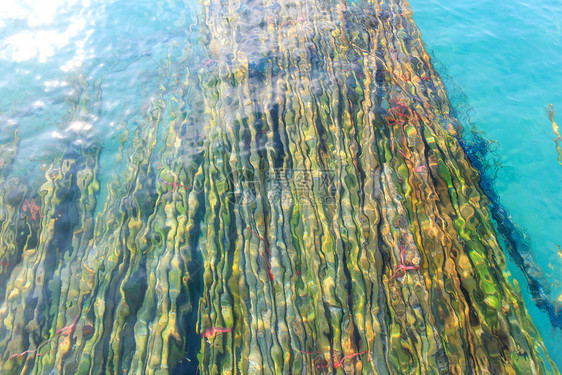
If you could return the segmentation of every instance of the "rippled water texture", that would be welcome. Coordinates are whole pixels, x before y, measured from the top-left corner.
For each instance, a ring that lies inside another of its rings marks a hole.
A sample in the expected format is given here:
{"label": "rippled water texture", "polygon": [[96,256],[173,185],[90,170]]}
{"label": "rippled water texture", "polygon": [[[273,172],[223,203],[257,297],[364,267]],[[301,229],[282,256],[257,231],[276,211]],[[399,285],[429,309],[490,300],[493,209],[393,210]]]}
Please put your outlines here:
{"label": "rippled water texture", "polygon": [[446,373],[557,373],[508,270],[488,209],[490,201],[479,186],[480,176],[459,142],[462,130],[447,97],[445,87],[431,63],[407,2],[313,2],[286,0],[134,3],[100,1],[30,4],[9,3],[7,16],[3,16],[1,69],[14,72],[2,80],[0,160],[0,365],[3,373],[199,373],[203,374]]}
{"label": "rippled water texture", "polygon": [[[556,246],[562,244],[561,230],[562,222],[561,190],[562,170],[554,141],[556,135],[544,110],[548,103],[552,103],[556,111],[558,123],[562,121],[562,9],[560,2],[546,0],[533,2],[517,1],[512,2],[466,1],[449,2],[434,0],[430,1],[411,1],[415,21],[421,29],[424,41],[455,82],[464,89],[466,96],[454,98],[456,106],[468,111],[471,119],[487,139],[495,141],[489,145],[495,152],[493,159],[501,161],[501,167],[492,181],[502,203],[520,229],[524,231],[537,261],[545,272],[551,290],[550,298],[554,300],[562,294],[562,255]],[[523,288],[524,298],[552,356],[560,367],[562,363],[562,348],[559,344],[561,332],[552,330],[552,325],[546,314],[535,307],[527,288]],[[520,271],[509,262],[516,278],[525,283]]]}

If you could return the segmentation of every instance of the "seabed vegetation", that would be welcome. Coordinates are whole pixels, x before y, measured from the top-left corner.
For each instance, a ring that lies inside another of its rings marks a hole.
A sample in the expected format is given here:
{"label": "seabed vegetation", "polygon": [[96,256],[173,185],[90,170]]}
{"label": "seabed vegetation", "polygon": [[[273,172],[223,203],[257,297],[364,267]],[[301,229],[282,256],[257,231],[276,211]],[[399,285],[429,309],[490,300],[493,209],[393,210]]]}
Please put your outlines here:
{"label": "seabed vegetation", "polygon": [[[199,45],[188,44],[180,59],[159,61],[160,87],[139,113],[124,117],[120,125],[119,145],[110,181],[100,180],[100,154],[110,152],[100,143],[69,143],[47,162],[42,175],[24,176],[12,168],[21,142],[18,133],[0,147],[0,370],[4,374],[156,374],[179,373],[222,374],[445,374],[558,374],[524,305],[516,281],[511,278],[488,208],[491,203],[479,184],[480,176],[459,142],[461,131],[441,80],[432,65],[406,1],[327,2],[291,0],[253,2],[201,0],[201,13],[186,37]],[[102,102],[101,84],[77,72],[70,80],[74,95],[67,97],[68,113],[59,126],[90,122]]]}

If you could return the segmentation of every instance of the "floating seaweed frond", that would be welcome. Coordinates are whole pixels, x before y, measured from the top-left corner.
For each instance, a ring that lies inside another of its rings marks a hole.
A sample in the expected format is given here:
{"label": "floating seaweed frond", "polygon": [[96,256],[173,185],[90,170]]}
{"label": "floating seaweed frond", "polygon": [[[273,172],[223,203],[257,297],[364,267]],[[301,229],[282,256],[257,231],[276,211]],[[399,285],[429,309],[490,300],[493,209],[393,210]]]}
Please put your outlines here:
{"label": "floating seaweed frond", "polygon": [[552,124],[553,132],[555,133],[556,137],[554,141],[556,145],[556,149],[558,154],[558,161],[562,166],[562,148],[560,144],[562,138],[561,137],[557,123],[555,121],[555,112],[552,104],[551,104],[546,108],[546,112]]}

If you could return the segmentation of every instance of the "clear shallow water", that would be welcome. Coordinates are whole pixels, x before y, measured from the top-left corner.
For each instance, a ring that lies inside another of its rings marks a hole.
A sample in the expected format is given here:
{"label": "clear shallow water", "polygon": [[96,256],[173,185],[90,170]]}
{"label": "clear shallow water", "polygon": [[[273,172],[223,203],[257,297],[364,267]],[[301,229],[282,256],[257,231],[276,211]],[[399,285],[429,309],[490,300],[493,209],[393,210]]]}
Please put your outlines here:
{"label": "clear shallow water", "polygon": [[[119,144],[120,124],[124,121],[138,122],[159,85],[159,76],[167,62],[178,59],[184,54],[193,15],[198,6],[195,2],[173,1],[138,1],[133,4],[125,1],[10,1],[6,3],[0,23],[0,70],[7,72],[0,81],[0,124],[3,130],[18,128],[22,140],[15,171],[34,174],[40,170],[44,171],[52,154],[60,150],[68,139],[77,146],[101,143],[107,152],[102,153],[100,177],[103,182],[110,178]],[[101,96],[93,101],[93,115],[87,123],[64,124],[64,117],[68,109],[67,99],[72,100],[76,95],[76,83],[80,78],[97,87],[94,91]],[[102,202],[106,195],[106,185],[102,182],[100,196]],[[11,137],[11,131],[3,131],[0,135],[5,140]]]}
{"label": "clear shallow water", "polygon": [[[175,58],[186,42],[187,25],[193,23],[189,16],[192,12],[184,2],[137,2],[133,5],[122,1],[35,1],[23,2],[10,0],[6,2],[0,24],[0,62],[2,71],[11,73],[3,75],[0,86],[3,93],[0,103],[4,123],[9,125],[8,115],[19,124],[27,143],[49,145],[56,139],[72,138],[76,134],[65,134],[65,131],[86,133],[92,129],[60,129],[56,134],[52,132],[65,111],[65,98],[72,95],[68,83],[81,73],[92,83],[100,84],[106,100],[100,100],[102,107],[98,109],[100,116],[93,119],[92,126],[96,132],[92,135],[110,138],[114,132],[126,104],[130,114],[138,111],[158,86],[158,68],[164,65],[166,58]],[[24,155],[30,146],[23,143]],[[27,137],[27,133],[34,133],[37,138]]]}
{"label": "clear shallow water", "polygon": [[[13,72],[2,77],[0,85],[1,136],[7,136],[17,122],[23,142],[14,169],[16,174],[36,175],[45,171],[50,155],[60,152],[66,139],[78,145],[103,143],[100,173],[100,202],[104,202],[107,194],[105,181],[109,180],[119,144],[117,137],[123,132],[119,125],[124,120],[131,124],[139,123],[151,99],[158,91],[164,77],[173,78],[165,72],[169,65],[166,60],[181,61],[189,36],[186,25],[192,24],[196,8],[195,4],[177,1],[144,2],[104,1],[33,2],[23,3],[14,1],[8,3],[6,12],[1,21],[0,42],[1,47],[0,70]],[[536,85],[538,71],[544,68],[544,62],[529,61],[528,71],[513,72],[529,56],[528,52],[509,57],[512,46],[494,55],[493,64],[483,64],[468,76],[473,78],[463,82],[455,76],[456,69],[466,73],[465,66],[454,53],[450,61],[436,52],[453,77],[466,91],[472,105],[474,100],[489,103],[495,98],[497,104],[487,109],[486,118],[494,119],[493,125],[511,123],[501,116],[521,112],[521,104],[529,102],[525,90],[507,90],[497,82],[499,73],[509,75],[508,81],[528,81]],[[473,44],[489,55],[484,42],[499,38],[490,34],[497,19],[488,13],[487,27],[474,28],[472,21],[483,14],[471,4],[467,11],[462,3],[452,12],[464,21],[447,27],[446,51],[452,43],[460,55],[466,51],[452,36],[462,38],[466,44],[467,35],[479,41]],[[529,216],[509,206],[506,200],[514,184],[530,186],[532,182],[525,182],[525,172],[536,177],[537,168],[531,165],[516,173],[512,168],[522,161],[515,159],[502,170],[496,186],[504,203],[514,216],[514,221],[530,231],[533,224],[544,231],[544,226],[518,220]],[[68,110],[67,99],[75,95],[73,84],[80,80],[80,71],[91,85],[98,85],[97,96],[92,95],[92,113],[87,121],[67,124],[62,120]],[[537,130],[538,149],[542,150],[542,159],[534,164],[550,163],[552,170],[558,170],[552,139],[541,131],[550,132],[550,125],[542,111],[544,104],[536,97],[535,111],[542,120],[542,130]],[[519,140],[514,157],[526,152],[529,161],[528,137],[510,132],[504,137]],[[415,20],[426,15],[427,19],[442,21],[429,6],[422,13],[413,3]],[[200,60],[187,62],[196,69],[215,68],[221,62],[204,61],[202,55]],[[253,60],[255,74],[263,73],[267,64]],[[556,246],[544,246],[545,253],[553,263]],[[501,143],[500,153],[507,157],[514,148],[510,145]],[[485,121],[475,111],[470,114],[481,130]],[[543,336],[548,336],[548,323],[536,313],[543,330]],[[430,47],[433,40],[430,32],[426,32],[421,18],[420,25]],[[306,19],[296,16],[285,25],[305,23]],[[258,257],[260,269],[271,268],[267,261]],[[470,87],[485,92],[488,96],[471,95]],[[543,200],[536,206],[557,204],[552,198]],[[508,107],[498,96],[510,98]],[[504,139],[487,132],[489,139]],[[186,353],[186,358],[194,360],[195,353]],[[507,34],[500,39],[507,43],[511,40]],[[508,22],[521,21],[516,17],[503,20]],[[441,38],[446,34],[435,24]],[[527,112],[525,120],[532,118],[534,112]],[[254,243],[266,242],[257,235]],[[552,176],[554,172],[544,171],[544,175]],[[529,191],[529,197],[540,196]],[[475,77],[479,77],[479,84],[475,86]],[[537,215],[545,222],[545,215]],[[555,183],[546,186],[558,188]],[[544,80],[550,84],[556,80]],[[523,33],[522,39],[530,38]]]}
{"label": "clear shallow water", "polygon": [[[486,139],[495,141],[495,150],[501,157],[501,165],[494,185],[502,203],[511,215],[514,223],[527,233],[537,260],[553,285],[552,297],[556,298],[562,291],[562,257],[558,256],[557,244],[562,246],[562,167],[558,162],[551,123],[545,113],[545,107],[551,102],[557,110],[557,123],[562,122],[562,3],[555,1],[516,1],[506,2],[484,1],[422,1],[412,0],[411,4],[416,22],[421,31],[426,46],[443,65],[453,81],[464,90],[468,103],[458,103],[462,112],[467,104],[472,108],[467,114]],[[554,360],[562,368],[562,351],[560,331],[553,329],[545,313],[538,310],[526,290],[525,282],[512,262],[509,268],[519,278],[527,305]]]}

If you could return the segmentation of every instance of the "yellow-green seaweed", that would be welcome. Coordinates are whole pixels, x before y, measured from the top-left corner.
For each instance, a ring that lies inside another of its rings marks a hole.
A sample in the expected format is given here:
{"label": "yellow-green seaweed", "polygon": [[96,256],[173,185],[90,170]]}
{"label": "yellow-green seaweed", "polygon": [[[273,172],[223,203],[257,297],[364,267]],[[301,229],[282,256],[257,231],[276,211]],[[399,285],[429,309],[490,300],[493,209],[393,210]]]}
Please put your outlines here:
{"label": "yellow-green seaweed", "polygon": [[[78,148],[70,144],[53,161],[38,187],[24,185],[9,191],[5,175],[0,172],[1,258],[18,265],[0,275],[7,280],[0,310],[0,362],[1,373],[162,374],[178,371],[189,360],[202,374],[415,373],[559,373],[549,357],[510,277],[487,207],[490,203],[478,185],[479,175],[458,143],[459,129],[443,85],[432,66],[406,1],[325,2],[292,0],[258,2],[204,0],[198,24],[204,59],[188,47],[184,59],[162,63],[160,87],[150,98],[143,112],[122,121],[116,162],[104,201],[98,201],[100,147]],[[77,75],[75,95],[68,100],[69,112],[63,123],[88,119],[101,100],[100,85]],[[26,198],[40,202],[40,216],[23,215],[21,206]],[[17,134],[7,148],[17,149]],[[24,239],[14,234],[25,226]]]}

